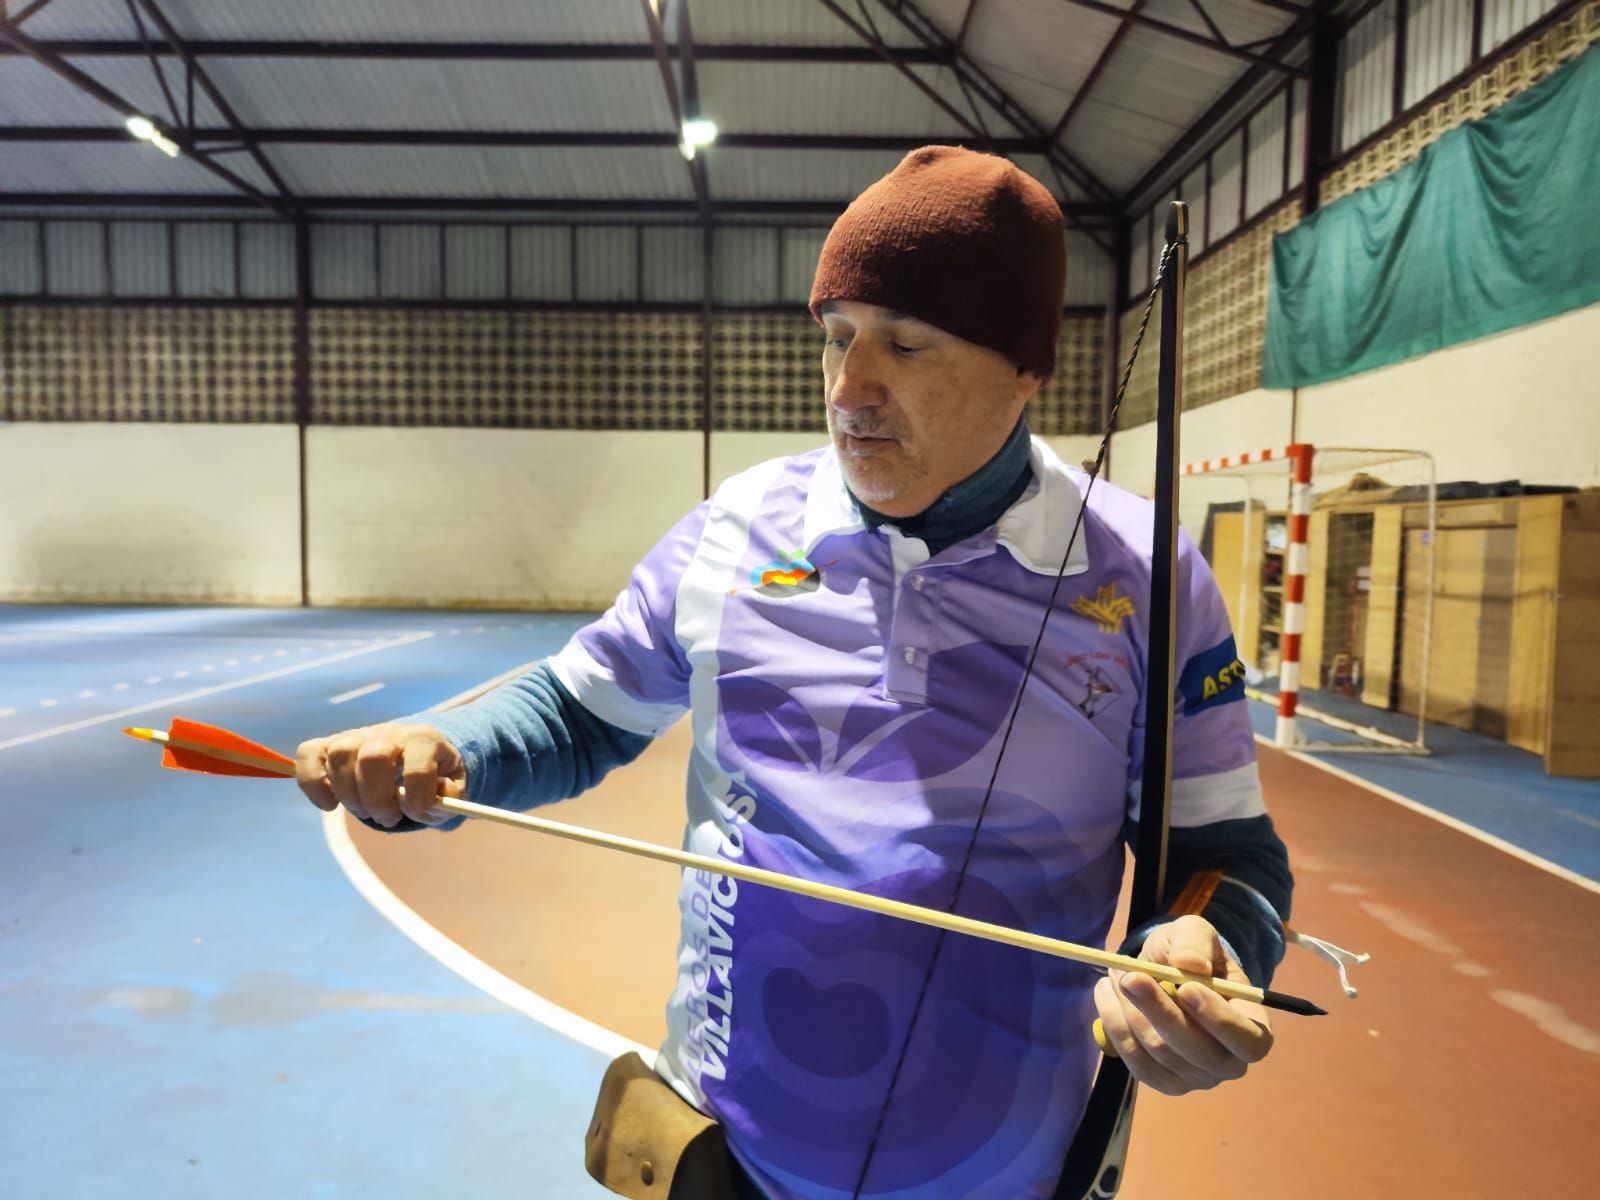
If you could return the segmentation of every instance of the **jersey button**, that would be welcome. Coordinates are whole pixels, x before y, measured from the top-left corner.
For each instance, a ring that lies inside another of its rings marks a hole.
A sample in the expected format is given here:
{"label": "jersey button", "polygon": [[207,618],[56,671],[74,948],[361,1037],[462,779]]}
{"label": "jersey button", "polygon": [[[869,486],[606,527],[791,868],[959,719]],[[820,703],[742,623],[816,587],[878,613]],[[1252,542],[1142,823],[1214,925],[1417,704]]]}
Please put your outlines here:
{"label": "jersey button", "polygon": [[925,583],[924,577],[920,575],[914,575],[911,580],[911,585],[913,589],[919,592],[923,590]]}
{"label": "jersey button", "polygon": [[914,647],[906,647],[903,651],[903,660],[908,664],[914,664],[918,653]]}

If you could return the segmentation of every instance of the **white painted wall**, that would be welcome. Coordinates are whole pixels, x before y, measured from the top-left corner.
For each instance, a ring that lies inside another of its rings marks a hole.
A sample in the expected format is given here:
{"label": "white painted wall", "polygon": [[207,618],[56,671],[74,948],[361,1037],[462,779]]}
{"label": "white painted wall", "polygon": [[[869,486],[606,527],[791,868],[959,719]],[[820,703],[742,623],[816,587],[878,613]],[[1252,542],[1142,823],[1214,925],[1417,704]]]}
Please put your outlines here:
{"label": "white painted wall", "polygon": [[610,606],[634,565],[677,520],[702,499],[700,434],[529,430],[314,428],[308,445],[309,569],[313,603],[330,605],[402,605],[596,610]]}
{"label": "white painted wall", "polygon": [[711,440],[711,477],[713,489],[732,476],[767,460],[804,453],[827,444],[827,435],[821,431],[805,433],[737,432],[714,433]]}
{"label": "white painted wall", "polygon": [[[598,609],[610,604],[636,560],[701,496],[701,436],[695,433],[317,428],[308,439],[309,562],[313,603]],[[294,427],[71,423],[0,424],[0,601],[297,604],[299,597],[297,451]],[[1439,479],[1600,486],[1600,386],[1584,356],[1600,339],[1600,305],[1299,393],[1298,436],[1312,444],[1416,448],[1435,454]],[[1291,440],[1289,392],[1254,391],[1185,413],[1181,454],[1185,462],[1283,445]],[[820,445],[821,434],[717,434],[712,445],[713,484],[752,464]],[[1148,494],[1153,476],[1154,426],[1148,423],[1115,436],[1110,479],[1135,493]],[[1049,438],[1064,461],[1079,462],[1095,453],[1094,437]]]}
{"label": "white painted wall", "polygon": [[1435,454],[1438,481],[1521,479],[1525,483],[1600,486],[1600,381],[1592,364],[1593,347],[1600,342],[1600,304],[1300,392],[1298,421],[1301,439],[1315,444],[1425,449]]}
{"label": "white painted wall", "polygon": [[[1183,464],[1285,446],[1291,441],[1291,392],[1258,389],[1184,412],[1180,428],[1180,459]],[[1114,435],[1111,456],[1111,481],[1139,495],[1149,495],[1154,487],[1155,425],[1152,421]]]}
{"label": "white painted wall", "polygon": [[[1181,459],[1186,463],[1305,441],[1314,445],[1425,450],[1435,455],[1438,481],[1503,481],[1586,487],[1600,486],[1600,383],[1588,359],[1589,348],[1600,342],[1600,304],[1530,325],[1323,385],[1300,390],[1295,428],[1291,429],[1292,392],[1257,390],[1185,412],[1181,432]],[[1153,488],[1155,429],[1153,421],[1116,434],[1112,447],[1111,481],[1140,495]]]}
{"label": "white painted wall", "polygon": [[281,425],[211,425],[62,423],[0,423],[0,600],[15,602],[88,603],[213,603],[298,604],[300,591],[296,429]]}

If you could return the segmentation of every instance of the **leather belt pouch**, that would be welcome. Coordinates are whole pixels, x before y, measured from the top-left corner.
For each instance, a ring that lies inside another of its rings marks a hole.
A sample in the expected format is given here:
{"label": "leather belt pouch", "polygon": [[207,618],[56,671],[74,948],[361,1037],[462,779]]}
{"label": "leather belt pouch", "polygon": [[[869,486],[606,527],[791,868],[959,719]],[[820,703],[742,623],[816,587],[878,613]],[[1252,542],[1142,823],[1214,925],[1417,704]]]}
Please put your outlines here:
{"label": "leather belt pouch", "polygon": [[585,1141],[585,1166],[590,1175],[613,1193],[639,1200],[736,1200],[722,1126],[687,1103],[633,1051],[614,1060],[605,1073]]}

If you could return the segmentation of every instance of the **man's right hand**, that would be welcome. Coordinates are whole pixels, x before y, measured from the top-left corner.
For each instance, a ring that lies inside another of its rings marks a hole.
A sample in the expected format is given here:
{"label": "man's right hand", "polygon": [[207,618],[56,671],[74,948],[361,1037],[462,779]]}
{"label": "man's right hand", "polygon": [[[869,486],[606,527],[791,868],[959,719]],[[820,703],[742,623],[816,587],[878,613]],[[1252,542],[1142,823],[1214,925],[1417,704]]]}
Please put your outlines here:
{"label": "man's right hand", "polygon": [[[438,825],[452,816],[434,803],[441,790],[453,798],[465,795],[466,773],[462,756],[440,731],[430,725],[393,722],[346,731],[300,743],[296,753],[296,781],[312,803],[325,812],[342,805],[358,818],[392,829],[404,816],[423,824]],[[403,784],[404,796],[397,794]]]}

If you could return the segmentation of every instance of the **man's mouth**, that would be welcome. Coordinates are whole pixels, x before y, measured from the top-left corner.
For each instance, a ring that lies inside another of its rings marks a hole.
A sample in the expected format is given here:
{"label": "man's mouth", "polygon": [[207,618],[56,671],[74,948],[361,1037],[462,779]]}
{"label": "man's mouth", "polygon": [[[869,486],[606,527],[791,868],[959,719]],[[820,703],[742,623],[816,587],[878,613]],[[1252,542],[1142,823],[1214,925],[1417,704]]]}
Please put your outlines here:
{"label": "man's mouth", "polygon": [[865,453],[873,451],[895,442],[896,439],[884,436],[870,435],[845,432],[844,437],[847,446],[851,451]]}

